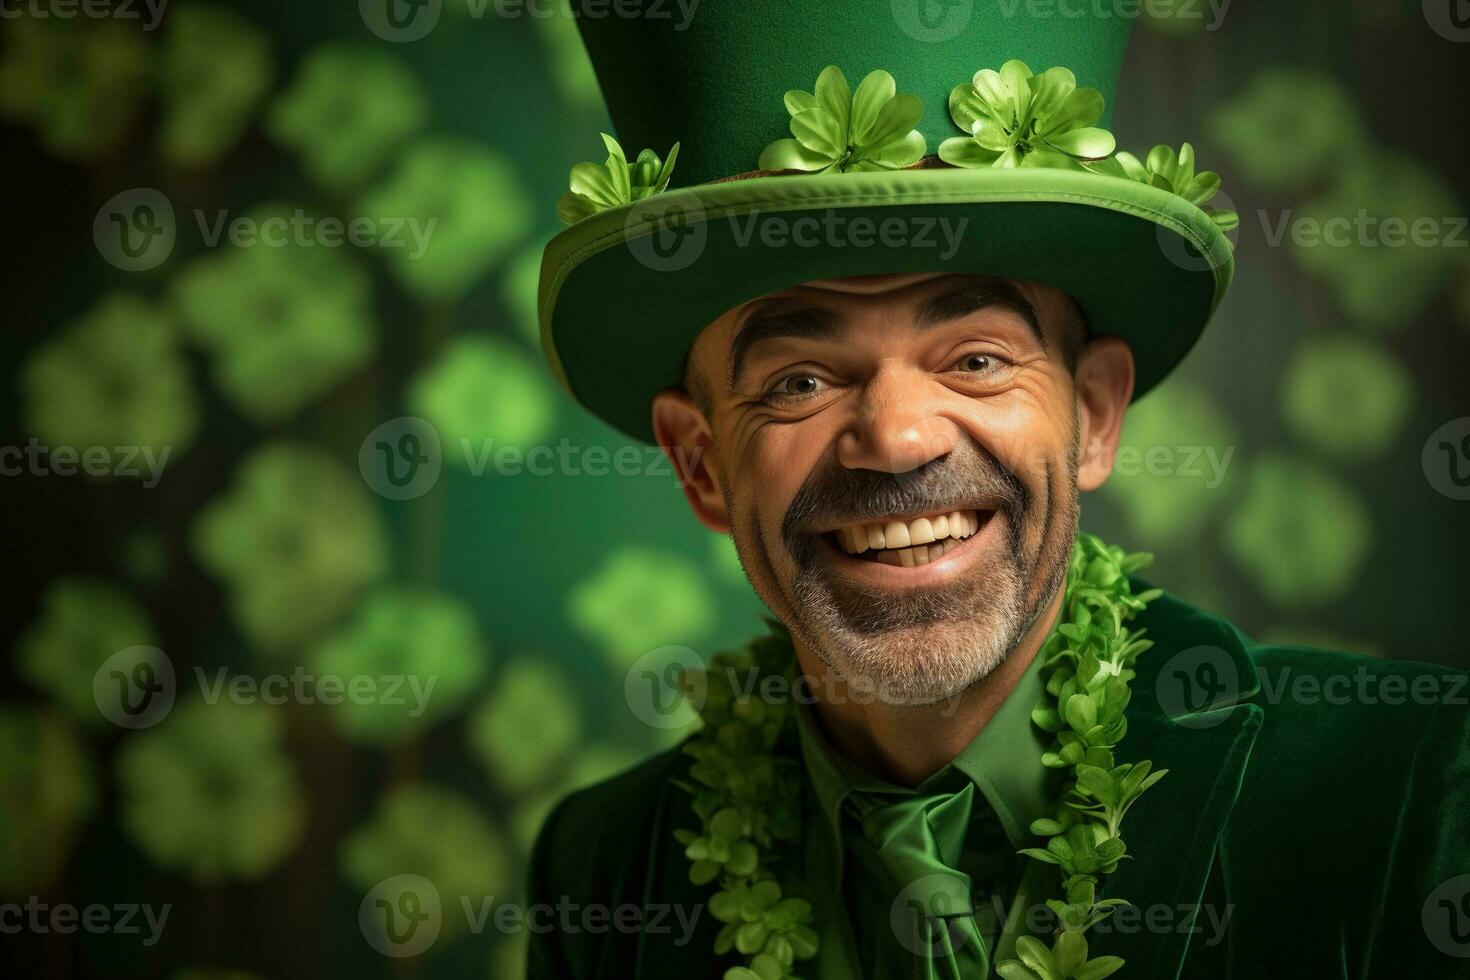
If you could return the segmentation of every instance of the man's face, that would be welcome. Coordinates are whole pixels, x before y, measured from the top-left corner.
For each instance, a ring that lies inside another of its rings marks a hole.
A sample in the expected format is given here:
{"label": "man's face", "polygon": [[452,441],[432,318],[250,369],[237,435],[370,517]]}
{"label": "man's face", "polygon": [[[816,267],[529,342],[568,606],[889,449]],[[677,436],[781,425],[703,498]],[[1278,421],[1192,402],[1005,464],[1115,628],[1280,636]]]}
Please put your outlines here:
{"label": "man's face", "polygon": [[975,683],[1002,661],[1050,602],[1063,579],[1076,528],[1081,428],[1074,365],[1082,345],[1080,321],[1065,295],[1048,287],[980,277],[909,275],[822,281],[768,295],[734,309],[702,331],[691,352],[688,381],[704,407],[707,470],[720,501],[704,502],[730,530],[745,570],[758,594],[804,644],[849,683],[860,681],[894,704],[942,701]]}

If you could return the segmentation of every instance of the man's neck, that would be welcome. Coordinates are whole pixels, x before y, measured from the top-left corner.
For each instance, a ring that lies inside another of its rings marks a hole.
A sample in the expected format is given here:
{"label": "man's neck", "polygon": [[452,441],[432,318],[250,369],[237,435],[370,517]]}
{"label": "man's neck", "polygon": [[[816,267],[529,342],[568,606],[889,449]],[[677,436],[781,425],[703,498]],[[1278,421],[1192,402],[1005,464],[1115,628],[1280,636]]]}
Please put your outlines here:
{"label": "man's neck", "polygon": [[1060,590],[1013,650],[991,673],[963,692],[941,702],[920,706],[889,705],[869,699],[847,696],[845,683],[797,639],[795,643],[798,662],[808,679],[811,691],[832,696],[819,696],[814,703],[815,714],[832,745],[849,760],[869,772],[903,786],[915,786],[951,762],[989,722],[1032,663],[1060,611],[1064,590]]}

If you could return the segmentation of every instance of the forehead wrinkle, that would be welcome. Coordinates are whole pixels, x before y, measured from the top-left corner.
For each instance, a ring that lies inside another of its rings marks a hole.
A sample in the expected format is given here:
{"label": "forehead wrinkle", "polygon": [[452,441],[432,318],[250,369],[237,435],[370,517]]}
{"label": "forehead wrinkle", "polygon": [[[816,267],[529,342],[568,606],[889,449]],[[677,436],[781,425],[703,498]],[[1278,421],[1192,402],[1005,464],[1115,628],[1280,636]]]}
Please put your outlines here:
{"label": "forehead wrinkle", "polygon": [[1043,351],[1048,351],[1048,346],[1035,305],[1021,288],[1006,280],[996,279],[970,284],[929,299],[920,304],[917,310],[916,321],[921,328],[959,319],[988,308],[1005,309],[1021,317]]}

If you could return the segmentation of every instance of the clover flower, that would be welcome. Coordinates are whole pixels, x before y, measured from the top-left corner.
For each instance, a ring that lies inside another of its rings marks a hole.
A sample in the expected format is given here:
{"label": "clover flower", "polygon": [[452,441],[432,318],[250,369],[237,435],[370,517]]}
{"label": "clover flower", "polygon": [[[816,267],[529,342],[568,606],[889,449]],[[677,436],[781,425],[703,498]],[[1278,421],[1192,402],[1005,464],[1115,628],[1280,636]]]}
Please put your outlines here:
{"label": "clover flower", "polygon": [[1054,167],[1076,169],[1083,161],[1105,158],[1116,148],[1112,133],[1094,126],[1104,112],[1104,98],[1096,88],[1079,88],[1072,71],[1056,66],[1037,76],[1023,61],[1010,60],[999,71],[980,69],[970,82],[953,88],[949,98],[950,117],[970,136],[947,139],[939,148],[939,158],[957,167]]}
{"label": "clover flower", "polygon": [[596,213],[636,202],[667,190],[680,147],[676,142],[665,161],[651,149],[645,148],[631,165],[617,140],[605,133],[601,135],[609,154],[607,161],[601,165],[590,162],[579,163],[571,169],[570,188],[557,202],[557,215],[566,225],[574,224]]}
{"label": "clover flower", "polygon": [[840,69],[830,65],[820,73],[812,93],[794,89],[785,93],[785,105],[791,117],[790,127],[793,137],[770,143],[761,154],[758,165],[763,170],[792,170],[823,173],[897,170],[914,165],[923,157],[928,147],[923,136],[914,128],[923,115],[922,103],[915,95],[897,94],[894,76],[883,70],[873,71],[862,80],[855,95]]}
{"label": "clover flower", "polygon": [[1117,151],[1115,158],[1128,179],[1160,188],[1183,198],[1203,210],[1223,232],[1237,228],[1239,220],[1237,212],[1226,209],[1213,209],[1205,206],[1219,190],[1221,182],[1218,174],[1212,171],[1196,171],[1194,149],[1190,143],[1184,142],[1177,153],[1167,145],[1155,145],[1143,162],[1127,151]]}

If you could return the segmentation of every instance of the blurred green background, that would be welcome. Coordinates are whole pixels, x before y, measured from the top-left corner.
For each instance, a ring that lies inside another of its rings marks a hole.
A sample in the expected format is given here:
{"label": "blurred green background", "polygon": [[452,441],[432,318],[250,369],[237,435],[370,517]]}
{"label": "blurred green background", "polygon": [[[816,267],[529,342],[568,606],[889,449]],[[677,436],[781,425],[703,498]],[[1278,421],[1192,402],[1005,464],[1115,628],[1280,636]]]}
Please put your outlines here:
{"label": "blurred green background", "polygon": [[[555,798],[673,741],[629,710],[623,678],[643,653],[672,643],[705,654],[752,635],[761,614],[727,543],[694,525],[667,470],[576,409],[551,381],[537,350],[533,302],[538,260],[571,164],[604,156],[596,133],[609,125],[565,7],[444,0],[423,37],[397,40],[379,5],[189,2],[64,17],[65,2],[6,4],[0,26],[0,160],[8,187],[0,497],[9,555],[0,736],[0,906],[170,910],[156,937],[139,911],[130,931],[28,926],[0,933],[7,973],[56,977],[518,977],[519,935],[466,922],[455,896],[515,900],[535,827]],[[1414,2],[1276,0],[1226,9],[1145,21],[1136,32],[1115,115],[1122,146],[1191,139],[1241,215],[1237,285],[1205,339],[1174,378],[1130,413],[1119,476],[1084,504],[1084,527],[1159,558],[1154,579],[1259,636],[1469,666],[1462,621],[1469,533],[1458,459],[1435,448],[1470,434],[1470,260],[1464,231],[1466,43]],[[401,873],[428,877],[447,903],[438,940],[414,959],[380,955],[358,917],[376,885]],[[1435,245],[1300,245],[1290,228],[1356,214],[1436,221]],[[217,223],[275,215],[317,230],[351,221],[403,245],[210,242]],[[376,684],[374,703],[320,704],[324,676]],[[131,681],[169,691],[154,714],[127,715],[121,686]],[[385,476],[382,454],[435,459],[404,487]],[[551,472],[512,472],[516,457],[566,446]],[[435,684],[422,704],[394,677]],[[435,222],[421,250],[407,229]]]}

